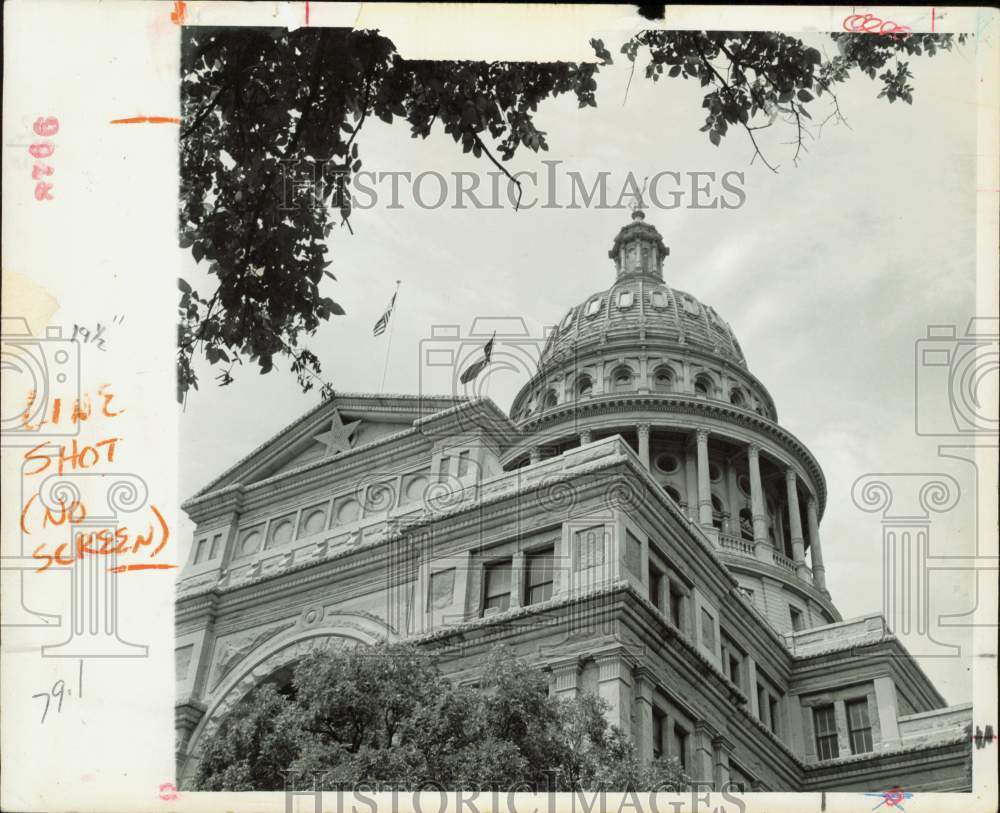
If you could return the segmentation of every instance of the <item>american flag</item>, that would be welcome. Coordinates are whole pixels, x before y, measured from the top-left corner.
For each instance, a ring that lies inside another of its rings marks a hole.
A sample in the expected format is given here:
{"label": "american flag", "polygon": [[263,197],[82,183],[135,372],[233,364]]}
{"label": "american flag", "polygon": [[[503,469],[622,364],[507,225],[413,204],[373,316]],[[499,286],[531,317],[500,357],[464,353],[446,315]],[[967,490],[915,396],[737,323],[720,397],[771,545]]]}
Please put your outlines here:
{"label": "american flag", "polygon": [[393,295],[388,307],[375,324],[373,330],[373,336],[378,336],[385,332],[389,323],[390,318],[392,314],[398,292],[398,286],[396,291]]}

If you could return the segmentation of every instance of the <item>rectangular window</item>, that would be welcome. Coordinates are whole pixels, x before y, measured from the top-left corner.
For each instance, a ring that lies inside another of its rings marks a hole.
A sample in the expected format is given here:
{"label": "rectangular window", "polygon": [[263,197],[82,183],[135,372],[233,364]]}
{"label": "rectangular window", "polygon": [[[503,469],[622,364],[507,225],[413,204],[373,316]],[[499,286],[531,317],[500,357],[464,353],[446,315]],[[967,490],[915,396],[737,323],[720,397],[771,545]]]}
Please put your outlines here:
{"label": "rectangular window", "polygon": [[470,463],[470,450],[464,450],[459,453],[458,462],[458,477],[461,478],[468,474]]}
{"label": "rectangular window", "polygon": [[209,554],[209,560],[214,560],[218,555],[220,544],[221,544],[222,534],[217,534],[213,536]]}
{"label": "rectangular window", "polygon": [[873,747],[871,728],[868,711],[868,703],[866,697],[858,700],[850,701],[845,704],[847,716],[850,747],[852,755],[871,752]]}
{"label": "rectangular window", "polygon": [[630,531],[626,531],[626,567],[634,574],[638,576],[640,574],[642,545],[639,539],[633,535]]}
{"label": "rectangular window", "polygon": [[510,607],[511,589],[511,559],[486,566],[484,577],[485,582],[484,589],[483,615],[495,608],[500,611],[504,611]]}
{"label": "rectangular window", "polygon": [[203,558],[205,550],[206,543],[207,539],[198,540],[195,552],[194,564],[198,564]]}
{"label": "rectangular window", "polygon": [[554,547],[549,547],[544,549],[528,553],[525,558],[527,571],[526,584],[526,604],[530,605],[548,600],[553,595],[554,571]]}
{"label": "rectangular window", "polygon": [[671,756],[676,757],[680,763],[681,767],[686,769],[688,764],[687,755],[687,746],[688,732],[676,723],[673,728],[673,746]]}
{"label": "rectangular window", "polygon": [[648,596],[651,603],[658,609],[662,610],[660,598],[660,594],[663,582],[663,573],[651,563],[649,565],[649,583]]}
{"label": "rectangular window", "polygon": [[740,671],[741,660],[733,654],[729,654],[729,679],[739,688],[741,688]]}
{"label": "rectangular window", "polygon": [[793,631],[799,631],[804,629],[803,615],[801,611],[790,605],[789,610]]}
{"label": "rectangular window", "polygon": [[779,724],[780,718],[779,703],[779,699],[772,695],[768,695],[769,713],[769,725],[770,729],[775,735],[779,735]]}
{"label": "rectangular window", "polygon": [[817,756],[819,760],[827,760],[837,758],[839,754],[839,747],[836,726],[834,705],[817,706],[813,710],[813,719]]}
{"label": "rectangular window", "polygon": [[767,703],[768,693],[763,687],[758,685],[757,692],[759,720],[766,725],[767,723],[768,705]]}
{"label": "rectangular window", "polygon": [[654,706],[652,712],[652,750],[654,759],[658,759],[663,756],[663,748],[664,736],[666,725],[666,714],[659,708]]}
{"label": "rectangular window", "polygon": [[682,629],[682,595],[673,583],[669,583],[670,618],[673,625],[679,629]]}
{"label": "rectangular window", "polygon": [[713,652],[715,651],[715,635],[714,618],[708,611],[702,608],[701,613],[701,619],[702,641],[703,645],[708,649]]}
{"label": "rectangular window", "polygon": [[598,567],[604,564],[604,542],[605,530],[603,525],[581,530],[576,532],[576,541],[575,570],[580,571]]}
{"label": "rectangular window", "polygon": [[439,461],[438,476],[439,481],[443,482],[448,477],[450,468],[450,456],[442,456]]}

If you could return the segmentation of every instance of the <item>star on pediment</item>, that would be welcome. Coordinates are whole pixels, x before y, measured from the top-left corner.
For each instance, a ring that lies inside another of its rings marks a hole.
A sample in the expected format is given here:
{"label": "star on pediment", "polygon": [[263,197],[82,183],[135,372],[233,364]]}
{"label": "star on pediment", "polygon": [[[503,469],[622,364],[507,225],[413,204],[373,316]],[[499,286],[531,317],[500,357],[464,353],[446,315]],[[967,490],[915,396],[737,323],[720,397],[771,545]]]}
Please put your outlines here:
{"label": "star on pediment", "polygon": [[338,411],[334,411],[329,430],[314,437],[315,441],[325,446],[324,456],[329,456],[349,450],[352,446],[352,438],[362,420],[357,420],[344,425]]}

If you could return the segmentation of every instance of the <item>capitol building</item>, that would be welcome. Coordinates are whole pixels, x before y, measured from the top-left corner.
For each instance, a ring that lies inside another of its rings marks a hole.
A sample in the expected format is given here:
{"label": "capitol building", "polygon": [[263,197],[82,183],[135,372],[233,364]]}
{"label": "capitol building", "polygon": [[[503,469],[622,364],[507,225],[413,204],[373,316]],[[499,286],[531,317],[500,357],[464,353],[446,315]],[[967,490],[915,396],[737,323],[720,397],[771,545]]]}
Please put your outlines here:
{"label": "capitol building", "polygon": [[592,294],[560,316],[507,416],[488,398],[340,393],[294,421],[183,504],[197,527],[176,600],[177,750],[179,785],[194,777],[203,744],[225,715],[257,685],[281,675],[313,648],[408,639],[439,652],[444,673],[457,682],[476,682],[487,652],[499,643],[547,673],[553,694],[595,693],[608,702],[610,720],[629,735],[643,758],[676,757],[693,780],[751,791],[963,791],[971,789],[971,704],[950,707],[876,610],[862,618],[841,618],[823,564],[838,555],[838,541],[822,534],[829,497],[822,469],[803,441],[784,428],[766,387],[752,372],[732,328],[711,306],[670,285],[669,247],[639,209],[613,239],[607,264],[610,287]]}

